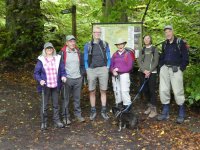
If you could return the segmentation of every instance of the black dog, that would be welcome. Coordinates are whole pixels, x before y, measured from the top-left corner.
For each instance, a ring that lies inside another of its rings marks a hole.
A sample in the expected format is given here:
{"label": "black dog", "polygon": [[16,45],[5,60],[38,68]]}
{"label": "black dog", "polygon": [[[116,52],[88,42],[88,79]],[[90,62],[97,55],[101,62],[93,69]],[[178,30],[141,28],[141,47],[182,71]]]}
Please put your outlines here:
{"label": "black dog", "polygon": [[112,107],[112,112],[115,116],[118,121],[119,126],[119,130],[117,131],[121,131],[122,128],[126,128],[126,127],[130,129],[134,129],[137,128],[138,122],[138,118],[136,114],[134,113],[132,109],[131,109],[128,111],[123,112],[123,109],[118,107]]}

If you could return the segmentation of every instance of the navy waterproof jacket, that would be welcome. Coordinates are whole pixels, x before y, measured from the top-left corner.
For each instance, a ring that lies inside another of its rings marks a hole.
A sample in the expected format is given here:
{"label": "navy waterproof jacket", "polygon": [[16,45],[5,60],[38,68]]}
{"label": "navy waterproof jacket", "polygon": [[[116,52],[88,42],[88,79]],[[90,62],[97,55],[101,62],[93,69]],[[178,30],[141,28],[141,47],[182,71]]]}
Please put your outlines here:
{"label": "navy waterproof jacket", "polygon": [[[43,64],[45,60],[46,59],[42,56],[39,56],[38,59],[38,61],[35,67],[34,74],[34,78],[38,83],[38,87],[37,85],[38,92],[41,92],[42,90],[42,86],[40,85],[40,81],[43,80],[46,82],[47,80],[45,69],[44,70]],[[61,61],[61,57],[60,55],[56,55],[55,58],[56,62],[57,76],[57,83],[58,87],[57,85],[58,91],[61,87],[61,77],[64,77],[62,76],[66,77],[66,75],[67,75],[64,67],[64,63]]]}

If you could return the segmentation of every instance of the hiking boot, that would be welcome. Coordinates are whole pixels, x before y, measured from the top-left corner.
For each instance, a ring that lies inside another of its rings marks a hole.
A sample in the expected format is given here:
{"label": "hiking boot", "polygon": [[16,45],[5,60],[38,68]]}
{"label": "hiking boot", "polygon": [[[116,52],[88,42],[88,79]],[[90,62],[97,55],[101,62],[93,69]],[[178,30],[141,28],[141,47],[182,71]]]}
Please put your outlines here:
{"label": "hiking boot", "polygon": [[164,103],[162,112],[159,116],[158,114],[157,120],[160,121],[167,120],[169,117],[169,104],[165,104]]}
{"label": "hiking boot", "polygon": [[144,114],[148,115],[149,113],[150,115],[152,105],[151,104],[147,104],[148,108],[145,110]]}
{"label": "hiking boot", "polygon": [[68,119],[70,118],[64,118],[63,121],[64,125],[70,125],[71,123],[72,122]]}
{"label": "hiking boot", "polygon": [[64,127],[63,123],[62,123],[59,121],[58,121],[54,123],[54,127],[59,128],[63,128]]}
{"label": "hiking boot", "polygon": [[116,103],[116,107],[120,109],[118,110],[122,110],[123,108],[123,102],[119,103]]}
{"label": "hiking boot", "polygon": [[41,124],[41,129],[42,131],[47,129],[47,123],[46,122]]}
{"label": "hiking boot", "polygon": [[144,114],[148,115],[148,113],[149,115],[151,111],[151,107],[149,107],[145,110]]}
{"label": "hiking boot", "polygon": [[108,113],[107,115],[106,107],[104,105],[101,110],[101,116],[106,120],[110,119],[109,118]]}
{"label": "hiking boot", "polygon": [[131,110],[132,106],[131,104],[129,105],[123,105],[123,110],[121,111],[125,112],[129,112]]}
{"label": "hiking boot", "polygon": [[77,117],[76,118],[79,123],[80,122],[84,122],[86,120],[81,116]]}
{"label": "hiking boot", "polygon": [[184,121],[185,116],[185,112],[184,105],[180,105],[179,108],[179,116],[177,117],[177,121],[175,121],[179,124],[183,123]]}
{"label": "hiking boot", "polygon": [[150,108],[150,112],[148,117],[151,118],[155,118],[153,117],[157,116],[157,110],[155,106],[153,106]]}
{"label": "hiking boot", "polygon": [[96,111],[95,107],[92,107],[90,113],[90,119],[91,121],[95,119],[96,115]]}

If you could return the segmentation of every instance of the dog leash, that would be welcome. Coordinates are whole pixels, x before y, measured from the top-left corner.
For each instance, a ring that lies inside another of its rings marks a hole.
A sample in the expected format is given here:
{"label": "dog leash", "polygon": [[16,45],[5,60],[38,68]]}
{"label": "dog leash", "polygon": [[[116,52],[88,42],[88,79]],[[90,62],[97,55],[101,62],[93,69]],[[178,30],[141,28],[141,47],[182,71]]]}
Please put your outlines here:
{"label": "dog leash", "polygon": [[125,109],[121,111],[121,115],[122,114],[128,110],[129,110],[129,109],[133,103],[139,95],[143,89],[145,85],[149,79],[150,78],[145,78],[144,82],[143,83],[138,92],[132,101],[131,104],[128,105]]}

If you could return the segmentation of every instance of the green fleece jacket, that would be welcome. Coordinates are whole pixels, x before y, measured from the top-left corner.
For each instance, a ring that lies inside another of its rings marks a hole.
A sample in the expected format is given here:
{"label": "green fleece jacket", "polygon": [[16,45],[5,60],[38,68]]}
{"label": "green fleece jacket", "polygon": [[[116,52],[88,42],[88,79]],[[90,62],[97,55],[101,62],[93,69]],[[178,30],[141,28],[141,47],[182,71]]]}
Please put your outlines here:
{"label": "green fleece jacket", "polygon": [[142,51],[141,49],[139,53],[138,64],[140,69],[139,70],[139,71],[144,72],[146,70],[151,72],[155,72],[157,71],[156,67],[157,68],[159,60],[159,54],[157,49],[156,47],[153,55],[152,51],[152,47],[154,46],[149,47],[151,48],[145,48],[144,53],[143,55]]}

